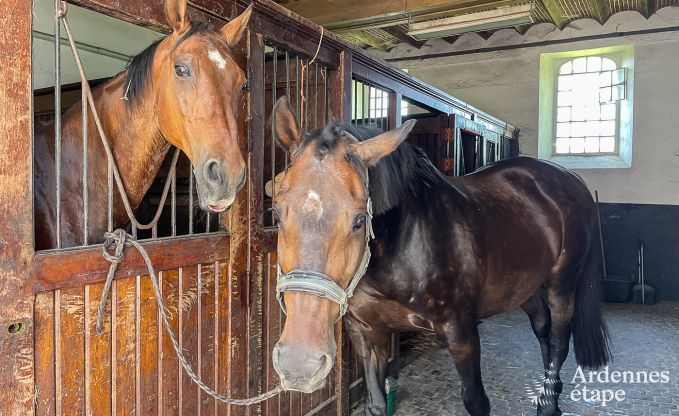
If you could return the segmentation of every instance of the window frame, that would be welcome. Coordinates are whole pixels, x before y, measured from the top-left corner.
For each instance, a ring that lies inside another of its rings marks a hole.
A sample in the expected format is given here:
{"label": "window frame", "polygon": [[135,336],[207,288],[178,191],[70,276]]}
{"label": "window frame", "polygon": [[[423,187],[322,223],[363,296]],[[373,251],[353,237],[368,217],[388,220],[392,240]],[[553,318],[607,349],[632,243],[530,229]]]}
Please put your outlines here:
{"label": "window frame", "polygon": [[[583,50],[548,53],[544,53],[540,55],[539,97],[538,156],[541,159],[549,160],[565,167],[578,169],[621,168],[630,168],[632,163],[633,102],[634,92],[634,48],[632,44]],[[575,58],[597,56],[610,59],[615,62],[618,68],[626,68],[626,98],[617,102],[616,135],[616,153],[571,154],[557,154],[555,150],[556,136],[557,101],[559,71],[562,65]]]}

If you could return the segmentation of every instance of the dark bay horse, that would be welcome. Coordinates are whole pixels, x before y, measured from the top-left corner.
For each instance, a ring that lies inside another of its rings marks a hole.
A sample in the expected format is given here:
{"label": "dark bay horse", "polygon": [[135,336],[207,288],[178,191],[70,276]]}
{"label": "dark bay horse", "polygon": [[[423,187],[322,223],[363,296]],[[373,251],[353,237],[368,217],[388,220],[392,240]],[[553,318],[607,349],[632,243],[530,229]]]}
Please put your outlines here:
{"label": "dark bay horse", "polygon": [[[230,206],[246,179],[245,163],[239,148],[236,118],[240,93],[245,83],[245,74],[235,61],[232,49],[240,41],[251,15],[251,8],[216,31],[210,30],[202,23],[192,23],[188,17],[186,0],[166,0],[166,19],[174,31],[134,57],[127,69],[92,91],[94,100],[132,206],[136,209],[150,187],[171,145],[178,147],[189,157],[193,166],[199,203],[203,210],[222,212]],[[65,247],[81,245],[83,237],[83,180],[82,107],[78,102],[65,113],[62,120],[61,245]],[[53,125],[36,126],[34,155],[35,221],[36,249],[56,248],[55,134]],[[108,173],[107,160],[92,114],[88,110],[87,135],[89,209],[90,215],[88,230],[90,243],[100,241],[107,228]],[[121,200],[115,197],[113,211],[113,228],[126,224],[127,218]]]}
{"label": "dark bay horse", "polygon": [[[521,306],[527,313],[541,348],[544,367],[544,392],[539,399],[537,415],[559,416],[558,397],[563,387],[558,374],[568,353],[572,334],[577,363],[589,368],[604,366],[610,359],[607,333],[596,288],[600,262],[597,253],[596,213],[594,201],[582,180],[572,172],[552,164],[525,157],[498,162],[474,174],[450,180],[439,173],[422,152],[404,140],[415,123],[411,120],[397,129],[381,134],[374,130],[335,123],[306,135],[301,129],[285,98],[274,109],[273,133],[279,144],[292,154],[292,164],[281,183],[273,208],[278,219],[279,291],[288,314],[283,333],[273,352],[274,366],[286,388],[308,392],[321,387],[332,366],[335,350],[333,326],[341,314],[342,293],[349,297],[345,325],[363,366],[366,395],[365,415],[385,415],[384,387],[389,337],[393,331],[433,331],[446,341],[461,380],[461,396],[470,415],[490,415],[490,404],[483,387],[480,368],[479,320]],[[370,235],[369,197],[374,208],[372,258],[352,297],[352,286],[361,276],[362,255]]]}

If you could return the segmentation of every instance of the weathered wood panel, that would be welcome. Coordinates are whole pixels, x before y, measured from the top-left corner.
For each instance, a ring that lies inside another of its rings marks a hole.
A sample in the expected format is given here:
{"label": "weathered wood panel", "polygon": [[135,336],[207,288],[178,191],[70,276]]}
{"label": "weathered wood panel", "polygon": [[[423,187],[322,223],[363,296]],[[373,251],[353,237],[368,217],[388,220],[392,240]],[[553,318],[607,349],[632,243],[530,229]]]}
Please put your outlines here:
{"label": "weathered wood panel", "polygon": [[[53,290],[57,288],[73,288],[104,281],[110,265],[101,255],[101,245],[87,248],[61,251],[53,250],[38,253],[35,258],[35,291],[41,291]],[[142,243],[157,270],[165,270],[194,265],[203,262],[211,262],[228,257],[230,238],[226,233],[216,233],[207,235],[180,237]],[[128,248],[124,251],[125,259],[118,267],[116,276],[125,277],[138,275],[147,272],[146,265],[136,249]]]}
{"label": "weathered wood panel", "polygon": [[4,357],[0,364],[0,401],[4,413],[15,415],[26,415],[33,411],[34,390],[33,319],[33,282],[31,274],[33,253],[32,242],[31,147],[32,92],[31,79],[31,36],[32,0],[18,0],[10,2],[4,1],[0,3],[0,59],[9,64],[0,81],[0,105],[3,110],[0,120],[0,143],[4,144],[0,156],[0,356]]}

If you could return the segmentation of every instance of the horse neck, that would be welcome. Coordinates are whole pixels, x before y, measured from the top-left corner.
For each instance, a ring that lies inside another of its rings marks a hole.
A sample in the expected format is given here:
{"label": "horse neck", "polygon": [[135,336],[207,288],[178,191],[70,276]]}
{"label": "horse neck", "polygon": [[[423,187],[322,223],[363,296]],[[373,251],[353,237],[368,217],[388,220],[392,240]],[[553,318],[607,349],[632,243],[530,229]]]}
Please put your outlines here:
{"label": "horse neck", "polygon": [[[160,135],[153,99],[147,95],[141,95],[138,102],[132,103],[120,98],[125,96],[124,85],[125,76],[121,74],[104,87],[96,91],[94,95],[96,105],[127,195],[133,208],[137,207],[150,187],[171,145]],[[93,121],[88,126],[90,131],[95,130],[91,137],[99,136]],[[101,143],[91,144],[101,147]]]}

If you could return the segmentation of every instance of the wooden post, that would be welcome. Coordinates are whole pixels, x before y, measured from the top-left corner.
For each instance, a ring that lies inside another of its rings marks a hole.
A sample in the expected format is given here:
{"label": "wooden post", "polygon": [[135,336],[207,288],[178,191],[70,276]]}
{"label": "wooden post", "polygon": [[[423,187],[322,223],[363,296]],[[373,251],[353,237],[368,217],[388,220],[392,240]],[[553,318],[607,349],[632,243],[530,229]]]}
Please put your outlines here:
{"label": "wooden post", "polygon": [[0,142],[4,144],[0,157],[0,356],[4,357],[0,362],[0,401],[3,415],[29,415],[33,413],[34,390],[33,290],[32,264],[34,252],[33,246],[32,171],[32,127],[31,38],[32,0],[8,1],[0,2],[0,47],[3,61],[11,63],[11,70],[6,72],[0,81],[0,105],[4,109],[0,119]]}
{"label": "wooden post", "polygon": [[[340,64],[337,70],[332,73],[329,86],[331,91],[330,108],[332,116],[339,120],[346,120],[351,117],[352,103],[351,95],[352,69],[352,55],[351,51],[343,51],[340,55]],[[335,392],[337,403],[337,416],[345,416],[350,414],[351,408],[349,389],[349,376],[348,369],[344,363],[348,363],[350,358],[348,345],[349,341],[346,337],[342,325],[342,320],[335,327],[335,333],[337,348],[337,352],[335,360]]]}

